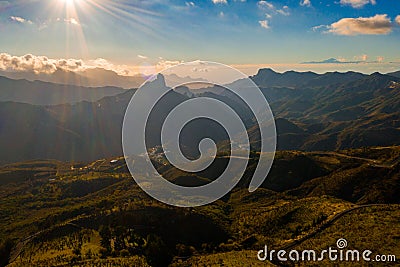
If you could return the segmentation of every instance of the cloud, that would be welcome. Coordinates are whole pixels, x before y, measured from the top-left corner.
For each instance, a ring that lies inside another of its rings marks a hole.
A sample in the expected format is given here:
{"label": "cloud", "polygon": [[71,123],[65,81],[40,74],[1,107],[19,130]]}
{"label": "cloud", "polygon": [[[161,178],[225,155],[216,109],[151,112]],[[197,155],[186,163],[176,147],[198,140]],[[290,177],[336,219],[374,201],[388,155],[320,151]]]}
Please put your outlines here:
{"label": "cloud", "polygon": [[272,3],[262,0],[258,2],[258,6],[261,8],[267,8],[273,10],[275,9],[274,5]]}
{"label": "cloud", "polygon": [[148,57],[143,55],[139,55],[141,54],[137,55],[138,58],[143,59],[147,59]]}
{"label": "cloud", "polygon": [[[5,53],[0,53],[0,70],[7,71],[27,71],[37,73],[54,73],[57,69],[58,62],[54,60],[51,60],[46,57],[42,56],[36,56],[29,54],[22,56],[12,56]],[[65,63],[66,67],[68,64],[66,61]]]}
{"label": "cloud", "polygon": [[211,1],[215,4],[227,4],[228,3],[227,0],[213,0]]}
{"label": "cloud", "polygon": [[354,8],[361,8],[370,3],[375,6],[376,2],[375,0],[340,0],[340,4],[345,5],[349,5],[353,7]]}
{"label": "cloud", "polygon": [[184,62],[183,61],[173,60],[166,60],[162,59],[155,65],[157,70],[159,71],[175,66],[180,64]]}
{"label": "cloud", "polygon": [[260,20],[262,21],[258,21],[261,27],[267,29],[269,29],[270,28],[269,23],[267,20]]}
{"label": "cloud", "polygon": [[395,21],[400,27],[400,15],[398,15],[397,17],[396,15]]}
{"label": "cloud", "polygon": [[364,62],[368,60],[368,55],[364,54],[363,55],[355,56],[354,59],[360,61],[364,61]]}
{"label": "cloud", "polygon": [[346,59],[342,58],[337,59],[335,58],[330,58],[328,59],[319,61],[315,61],[303,62],[299,64],[356,64],[364,62],[359,60],[357,61],[347,61]]}
{"label": "cloud", "polygon": [[104,59],[98,58],[100,59],[90,60],[86,62],[80,59],[52,59],[45,56],[36,56],[31,54],[27,54],[23,56],[13,56],[6,53],[0,53],[0,70],[12,72],[32,72],[36,74],[52,74],[58,70],[71,71],[77,72],[95,68],[103,68],[108,70],[112,70],[119,74],[123,75],[134,74],[132,69],[127,66],[121,65],[115,65]]}
{"label": "cloud", "polygon": [[39,30],[42,30],[49,27],[50,26],[55,23],[62,23],[69,24],[77,26],[81,25],[78,19],[76,18],[52,18],[45,20],[40,21],[38,19],[34,22],[25,18],[17,16],[10,16],[9,19],[12,22],[23,24],[27,24],[36,26]]}
{"label": "cloud", "polygon": [[276,10],[276,12],[280,14],[285,16],[289,16],[290,14],[291,13],[287,10],[289,9],[288,6],[285,6],[281,9]]}
{"label": "cloud", "polygon": [[75,59],[54,59],[43,56],[36,56],[31,54],[27,54],[23,56],[15,56],[5,53],[0,53],[0,70],[8,72],[32,72],[36,74],[51,74],[59,70],[76,72],[80,72],[92,69],[99,68],[112,71],[119,75],[128,76],[133,76],[141,73],[147,75],[151,75],[167,68],[183,63],[183,61],[173,60],[167,60],[159,57],[159,61],[152,64],[147,63],[139,65],[133,65],[115,64],[103,58],[98,58],[89,60]]}
{"label": "cloud", "polygon": [[69,19],[64,19],[64,23],[65,22],[69,24],[76,25],[80,25],[80,23],[76,20],[78,19],[72,18],[67,18]]}
{"label": "cloud", "polygon": [[369,56],[365,54],[360,55],[352,57],[355,59],[351,60],[348,60],[344,58],[341,57],[337,58],[330,58],[325,60],[304,62],[300,63],[301,64],[311,64],[309,65],[318,64],[358,64],[362,65],[369,64],[380,64],[385,63],[384,61],[384,57],[380,56],[377,56],[375,61],[368,60]]}
{"label": "cloud", "polygon": [[195,7],[196,6],[194,2],[185,2],[185,5],[188,7]]}
{"label": "cloud", "polygon": [[267,18],[271,18],[272,16],[270,13],[283,15],[285,16],[289,16],[290,14],[289,7],[286,5],[282,6],[282,8],[277,7],[273,4],[267,1],[266,1],[263,0],[258,2],[258,6],[259,8],[264,10],[268,10],[268,12],[270,12],[266,14]]}
{"label": "cloud", "polygon": [[316,32],[321,30],[323,29],[327,30],[325,29],[329,29],[329,26],[327,25],[318,25],[313,27],[312,26],[312,31]]}
{"label": "cloud", "polygon": [[302,6],[310,7],[311,5],[311,1],[309,0],[302,0],[300,3],[301,7]]}
{"label": "cloud", "polygon": [[10,16],[10,20],[16,22],[23,24],[33,24],[33,22],[29,20],[25,19],[21,17],[15,16]]}
{"label": "cloud", "polygon": [[376,15],[372,17],[344,18],[330,25],[328,32],[339,35],[347,35],[351,36],[356,35],[378,35],[387,34],[392,31],[392,24],[390,18],[385,14],[381,15]]}

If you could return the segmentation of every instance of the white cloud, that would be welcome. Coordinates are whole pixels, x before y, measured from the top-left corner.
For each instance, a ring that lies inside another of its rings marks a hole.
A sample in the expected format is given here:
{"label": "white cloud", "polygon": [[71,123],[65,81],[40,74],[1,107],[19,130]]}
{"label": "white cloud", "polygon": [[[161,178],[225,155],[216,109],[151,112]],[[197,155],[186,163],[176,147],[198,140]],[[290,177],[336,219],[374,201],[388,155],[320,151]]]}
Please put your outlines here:
{"label": "white cloud", "polygon": [[258,2],[258,6],[261,8],[267,8],[273,10],[275,9],[274,5],[272,3],[262,0]]}
{"label": "white cloud", "polygon": [[48,19],[44,21],[40,21],[36,20],[37,21],[33,22],[30,20],[17,16],[10,16],[9,19],[13,22],[23,24],[35,25],[40,30],[42,30],[50,26],[51,24],[56,23],[64,23],[79,26],[81,25],[78,19],[76,18],[63,18],[65,19],[60,18],[52,19]]}
{"label": "white cloud", "polygon": [[313,27],[312,26],[312,31],[316,32],[321,30],[324,29],[329,29],[329,26],[327,25],[318,25]]}
{"label": "white cloud", "polygon": [[290,11],[288,6],[287,5],[283,5],[280,9],[280,7],[273,6],[275,5],[267,1],[262,0],[257,2],[257,4],[260,9],[266,11],[265,16],[266,19],[262,20],[259,20],[258,22],[262,28],[269,29],[270,27],[269,23],[273,16],[278,15],[288,16],[290,15]]}
{"label": "white cloud", "polygon": [[25,19],[21,17],[15,16],[10,16],[10,20],[12,20],[12,21],[24,24],[33,24],[33,22],[29,20]]}
{"label": "white cloud", "polygon": [[396,16],[395,20],[398,25],[400,26],[400,15]]}
{"label": "white cloud", "polygon": [[372,17],[344,18],[330,25],[328,32],[339,35],[378,35],[387,34],[392,31],[392,24],[390,18],[385,14],[381,15],[376,15]]}
{"label": "white cloud", "polygon": [[211,1],[215,4],[227,4],[227,0],[213,0]]}
{"label": "white cloud", "polygon": [[139,55],[141,54],[137,55],[138,58],[143,59],[147,59],[148,57],[143,55]]}
{"label": "white cloud", "polygon": [[48,73],[46,74],[54,73],[58,69],[74,70],[78,70],[83,67],[83,61],[74,59],[50,59],[44,56],[37,56],[29,54],[22,56],[12,56],[5,53],[0,53],[0,70],[7,71],[27,71],[37,73]]}
{"label": "white cloud", "polygon": [[311,1],[309,0],[302,0],[300,3],[301,6],[305,6],[310,7],[311,5]]}
{"label": "white cloud", "polygon": [[64,19],[64,23],[65,22],[69,24],[75,25],[79,25],[81,24],[77,21],[78,20],[74,18],[70,18],[68,19]]}
{"label": "white cloud", "polygon": [[183,63],[183,61],[173,60],[167,60],[159,57],[159,61],[152,64],[133,65],[115,64],[103,58],[91,59],[92,60],[72,59],[74,58],[66,59],[54,59],[43,56],[37,56],[30,54],[22,56],[15,56],[5,53],[0,53],[0,70],[8,72],[32,72],[36,74],[51,74],[59,70],[78,72],[96,68],[101,68],[107,70],[113,71],[119,75],[129,76],[133,76],[139,73],[151,75],[167,68]]}
{"label": "white cloud", "polygon": [[194,2],[185,2],[186,6],[189,7],[195,7],[196,6]]}
{"label": "white cloud", "polygon": [[375,5],[376,3],[376,1],[374,0],[340,0],[340,4],[345,5],[349,5],[353,7],[354,8],[361,8],[370,3],[370,4]]}
{"label": "white cloud", "polygon": [[112,70],[121,75],[132,75],[138,73],[134,68],[124,65],[115,65],[104,59],[100,58],[93,60],[84,61],[80,59],[52,59],[45,56],[36,56],[31,54],[27,54],[23,56],[13,56],[6,53],[0,53],[0,70],[12,72],[32,72],[36,74],[51,74],[59,70],[72,71],[77,72],[95,68],[103,68],[108,70]]}
{"label": "white cloud", "polygon": [[270,28],[269,24],[267,20],[263,20],[259,21],[259,23],[262,28],[269,29]]}
{"label": "white cloud", "polygon": [[282,8],[284,9],[279,9],[275,11],[280,14],[285,16],[289,16],[290,14],[290,13],[287,8]]}
{"label": "white cloud", "polygon": [[266,14],[267,18],[271,18],[272,17],[271,13],[274,14],[278,14],[286,16],[289,16],[290,14],[289,7],[286,5],[282,6],[282,8],[277,7],[273,4],[270,2],[262,0],[258,2],[258,7],[263,10],[268,10],[268,13]]}
{"label": "white cloud", "polygon": [[174,66],[179,64],[183,63],[183,61],[173,60],[167,60],[161,59],[156,65],[156,69],[160,71]]}

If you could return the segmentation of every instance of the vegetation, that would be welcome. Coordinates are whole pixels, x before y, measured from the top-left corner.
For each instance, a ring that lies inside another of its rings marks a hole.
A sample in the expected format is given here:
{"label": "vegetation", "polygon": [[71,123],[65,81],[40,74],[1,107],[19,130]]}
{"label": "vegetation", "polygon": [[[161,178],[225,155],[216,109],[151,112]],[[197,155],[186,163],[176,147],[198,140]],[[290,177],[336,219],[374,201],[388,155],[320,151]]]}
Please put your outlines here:
{"label": "vegetation", "polygon": [[[150,198],[134,183],[121,158],[115,163],[110,163],[110,158],[88,163],[72,163],[56,161],[34,161],[10,164],[0,167],[0,265],[5,266],[9,261],[11,266],[103,266],[107,264],[114,266],[210,266],[214,265],[235,266],[254,266],[274,264],[257,261],[257,251],[266,245],[276,248],[288,246],[299,248],[312,246],[316,249],[334,245],[338,237],[346,238],[351,245],[360,249],[368,247],[372,250],[399,255],[399,169],[400,146],[363,148],[331,152],[312,152],[286,151],[278,152],[270,175],[260,189],[250,194],[246,186],[251,178],[258,155],[254,152],[245,175],[237,187],[221,200],[198,208],[178,208],[165,205]],[[177,181],[182,173],[165,164],[158,164],[170,181]],[[207,171],[196,174],[197,178],[209,182],[216,178]],[[216,161],[216,168],[223,168],[227,158],[221,154]],[[385,203],[380,206],[362,206],[379,203]]]}

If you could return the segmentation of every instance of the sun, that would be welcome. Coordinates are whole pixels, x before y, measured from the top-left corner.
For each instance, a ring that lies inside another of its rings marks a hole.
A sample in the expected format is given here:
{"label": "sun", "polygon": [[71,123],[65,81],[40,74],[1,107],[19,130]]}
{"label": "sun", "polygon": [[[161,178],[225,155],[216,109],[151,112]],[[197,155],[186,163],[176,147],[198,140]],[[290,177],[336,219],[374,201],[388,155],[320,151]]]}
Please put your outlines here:
{"label": "sun", "polygon": [[72,5],[76,3],[78,4],[81,0],[57,0],[60,2],[67,5]]}

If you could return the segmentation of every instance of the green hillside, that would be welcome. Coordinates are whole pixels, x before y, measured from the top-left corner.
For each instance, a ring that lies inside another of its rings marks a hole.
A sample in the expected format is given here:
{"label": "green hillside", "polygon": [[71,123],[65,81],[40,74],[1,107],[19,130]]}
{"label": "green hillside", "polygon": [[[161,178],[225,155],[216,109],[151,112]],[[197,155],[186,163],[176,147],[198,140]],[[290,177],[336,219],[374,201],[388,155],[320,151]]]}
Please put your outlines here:
{"label": "green hillside", "polygon": [[[150,198],[136,185],[126,169],[123,158],[112,164],[109,158],[91,162],[31,161],[5,165],[0,168],[0,233],[2,266],[8,258],[13,266],[96,266],[107,264],[114,266],[193,266],[223,265],[228,266],[260,266],[255,254],[266,244],[274,248],[289,247],[301,247],[315,243],[316,249],[335,242],[335,238],[343,237],[356,247],[366,247],[396,254],[399,240],[399,180],[399,164],[400,146],[345,150],[337,152],[306,152],[286,151],[278,152],[271,172],[263,187],[250,194],[246,187],[250,177],[252,165],[239,185],[228,195],[214,203],[196,208],[178,208],[165,205]],[[171,181],[185,181],[192,178],[163,165],[163,171]],[[204,172],[196,178],[207,182],[215,178]],[[222,165],[225,158],[216,158]],[[253,160],[257,161],[257,155],[253,154]]]}

